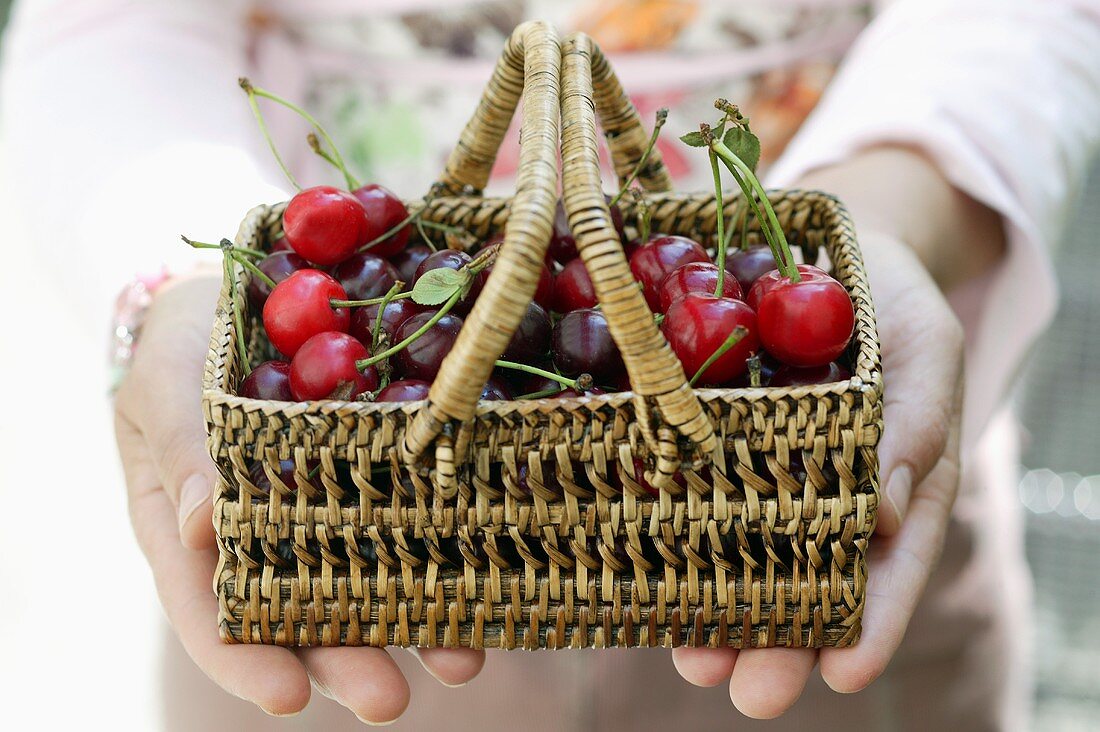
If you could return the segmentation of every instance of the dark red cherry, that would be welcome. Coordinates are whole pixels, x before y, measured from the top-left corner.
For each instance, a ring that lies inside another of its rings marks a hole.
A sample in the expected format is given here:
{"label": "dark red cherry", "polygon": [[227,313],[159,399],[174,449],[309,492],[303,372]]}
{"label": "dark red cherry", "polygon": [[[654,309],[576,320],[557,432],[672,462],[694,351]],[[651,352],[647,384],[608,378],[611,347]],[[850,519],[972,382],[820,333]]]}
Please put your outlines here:
{"label": "dark red cherry", "polygon": [[350,300],[363,300],[381,297],[389,291],[398,278],[398,273],[391,263],[369,252],[357,252],[341,263],[334,269],[333,276],[341,284]]}
{"label": "dark red cherry", "polygon": [[[458,270],[470,263],[473,259],[464,252],[446,249],[435,252],[421,262],[417,269],[411,284],[415,285],[416,281],[427,272],[434,269],[443,268]],[[475,276],[473,283],[467,295],[462,298],[452,310],[459,314],[468,313],[484,284],[486,276],[484,271]]]}
{"label": "dark red cherry", "polygon": [[[698,292],[714,294],[717,285],[719,270],[717,265],[707,262],[690,262],[675,269],[665,277],[659,288],[660,312],[666,312],[673,301],[690,292]],[[735,277],[727,276],[723,278],[723,289],[722,296],[740,300],[744,295]]]}
{"label": "dark red cherry", "polygon": [[660,309],[660,286],[666,276],[679,267],[690,262],[710,262],[705,250],[699,243],[685,237],[675,236],[666,236],[653,239],[641,246],[630,259],[630,267],[635,279],[642,284],[646,300],[651,310],[657,313]]}
{"label": "dark red cherry", "polygon": [[359,394],[377,389],[379,383],[377,368],[371,366],[361,372],[356,366],[356,361],[370,357],[364,345],[350,335],[340,332],[324,332],[310,337],[297,351],[291,363],[290,382],[292,392],[298,401],[305,401],[332,398],[350,400]]}
{"label": "dark red cherry", "polygon": [[776,268],[776,262],[770,248],[766,245],[753,245],[744,250],[728,250],[725,266],[726,271],[734,276],[741,286],[743,292],[748,293],[755,281],[762,275]]}
{"label": "dark red cherry", "polygon": [[749,331],[741,340],[710,365],[698,380],[698,385],[720,384],[729,381],[745,371],[747,358],[760,348],[756,315],[744,302],[703,293],[688,293],[672,303],[660,328],[682,364],[687,377],[691,379],[711,356],[721,347],[737,326],[744,326]]}
{"label": "dark red cherry", "polygon": [[367,241],[368,222],[366,213],[361,203],[353,195],[330,186],[319,186],[302,190],[291,199],[283,213],[283,225],[285,236],[293,250],[312,263],[323,266],[331,266],[346,259]]}
{"label": "dark red cherry", "polygon": [[554,278],[554,310],[564,314],[578,309],[594,307],[598,302],[595,290],[583,261],[578,257],[567,262],[562,270]]}
{"label": "dark red cherry", "polygon": [[605,391],[597,387],[590,388],[582,393],[573,388],[566,388],[555,394],[554,394],[546,398],[576,398],[582,396],[587,396],[602,395],[606,393]]}
{"label": "dark red cherry", "polygon": [[568,313],[554,326],[552,338],[553,360],[561,373],[570,377],[574,377],[587,372],[599,381],[612,379],[624,371],[625,367],[619,350],[611,336],[606,318],[601,311],[593,309],[580,309]]}
{"label": "dark red cherry", "polygon": [[[758,358],[760,369],[760,378],[758,386],[763,387],[768,386],[773,376],[782,365],[776,359],[766,352],[761,351],[756,354]],[[735,387],[744,388],[752,386],[751,368],[747,368],[745,372],[740,375],[730,382],[728,386]]]}
{"label": "dark red cherry", "polygon": [[289,382],[290,364],[283,361],[268,361],[257,365],[241,383],[238,389],[239,396],[256,399],[279,401],[294,401]]}
{"label": "dark red cherry", "polygon": [[[309,263],[300,256],[292,251],[281,251],[269,255],[257,263],[257,267],[278,284],[295,271],[310,268]],[[264,280],[257,276],[252,276],[248,285],[247,292],[250,303],[258,311],[262,309],[272,289]]]}
{"label": "dark red cherry", "polygon": [[[577,257],[578,253],[575,239],[569,226],[567,214],[565,210],[563,201],[559,199],[555,211],[551,239],[549,244],[548,255],[553,260],[563,264]],[[610,213],[613,225],[620,239],[624,238],[624,225],[621,210],[616,206],[610,206]],[[609,205],[612,197],[605,194],[605,199]]]}
{"label": "dark red cherry", "polygon": [[518,327],[503,355],[504,359],[528,364],[545,359],[550,352],[552,327],[549,315],[538,303],[529,303]]}
{"label": "dark red cherry", "polygon": [[[634,476],[634,480],[651,496],[658,499],[660,495],[660,490],[652,485],[645,477],[646,465],[645,461],[639,458],[633,458]],[[685,476],[679,471],[673,475],[673,480],[675,484],[682,488],[686,488],[687,484]]]}
{"label": "dark red cherry", "polygon": [[511,400],[513,396],[502,378],[492,376],[483,389],[480,400]]}
{"label": "dark red cherry", "polygon": [[291,358],[303,343],[312,336],[325,331],[348,331],[350,316],[346,308],[331,308],[330,299],[346,299],[346,293],[336,280],[324,273],[313,269],[304,269],[295,272],[277,285],[267,299],[263,309],[263,323],[270,342],[278,351]]}
{"label": "dark red cherry", "polygon": [[771,386],[801,386],[823,384],[849,380],[852,376],[848,369],[836,363],[830,363],[823,366],[801,368],[785,365],[779,368],[767,384]]}
{"label": "dark red cherry", "polygon": [[[554,308],[554,276],[545,261],[540,272],[539,279],[534,296],[534,301],[548,311]],[[503,241],[503,235],[496,235],[488,240],[483,247],[483,249],[493,246],[499,246]],[[486,281],[490,275],[493,267],[489,266],[482,272]]]}
{"label": "dark red cherry", "polygon": [[392,402],[419,401],[427,398],[431,387],[430,383],[426,381],[413,379],[406,379],[392,382],[381,390],[375,398],[375,402]]}
{"label": "dark red cherry", "polygon": [[[410,298],[405,298],[398,300],[392,300],[386,305],[382,321],[382,331],[389,336],[392,344],[394,334],[401,325],[412,316],[425,311],[424,307],[417,304]],[[365,344],[373,342],[373,333],[381,305],[371,305],[352,309],[349,333]]]}
{"label": "dark red cherry", "polygon": [[[399,224],[408,217],[408,211],[403,202],[393,193],[384,187],[376,184],[366,184],[355,190],[352,194],[362,205],[366,213],[367,225],[364,244],[373,241]],[[412,224],[400,229],[393,235],[371,246],[369,252],[381,257],[389,257],[396,254],[405,248],[409,238]]]}
{"label": "dark red cherry", "polygon": [[[249,469],[249,477],[251,481],[261,494],[265,496],[270,494],[272,484],[262,461],[255,461]],[[295,490],[299,489],[295,464],[293,460],[280,460],[279,465],[278,476],[280,481],[289,488]],[[319,490],[323,487],[318,479],[309,479],[308,483]],[[317,464],[311,460],[307,465],[308,469],[312,470]]]}
{"label": "dark red cherry", "polygon": [[796,283],[774,271],[759,277],[746,298],[757,312],[760,339],[767,351],[786,364],[799,367],[822,366],[836,360],[846,349],[854,329],[854,312],[851,300],[843,285],[823,271],[811,265],[797,265],[801,279]]}
{"label": "dark red cherry", "polygon": [[398,279],[406,284],[406,288],[410,287],[417,268],[433,251],[427,244],[412,244],[400,252],[389,257],[390,262],[398,273]]}
{"label": "dark red cherry", "polygon": [[[454,315],[447,314],[407,347],[393,356],[392,361],[396,373],[406,379],[434,380],[445,357],[453,347],[463,323],[462,319]],[[393,339],[395,343],[403,341],[425,325],[432,317],[434,313],[425,312],[412,316],[399,327]]]}
{"label": "dark red cherry", "polygon": [[269,253],[274,253],[282,251],[293,251],[284,234],[280,234],[271,244],[269,248]]}

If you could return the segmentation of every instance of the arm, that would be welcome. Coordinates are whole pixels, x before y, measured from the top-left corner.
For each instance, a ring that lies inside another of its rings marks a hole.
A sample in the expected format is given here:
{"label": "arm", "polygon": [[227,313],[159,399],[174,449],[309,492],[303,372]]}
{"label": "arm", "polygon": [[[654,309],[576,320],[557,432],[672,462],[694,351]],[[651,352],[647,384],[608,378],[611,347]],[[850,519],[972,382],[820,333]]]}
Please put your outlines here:
{"label": "arm", "polygon": [[[691,683],[713,685],[729,679],[731,699],[744,714],[757,717],[776,717],[796,701],[816,661],[826,682],[838,692],[859,692],[882,673],[899,645],[940,552],[958,483],[960,445],[973,444],[1026,351],[1053,313],[1055,284],[1043,249],[1057,235],[1062,215],[1100,133],[1100,12],[1070,0],[1039,3],[1013,0],[907,0],[895,3],[867,29],[811,119],[773,171],[772,184],[825,189],[845,201],[856,223],[876,302],[886,381],[885,424],[879,452],[883,497],[870,565],[863,635],[856,647],[813,652],[790,649],[731,650],[675,649],[673,661]],[[975,383],[962,410],[963,343]],[[947,301],[978,300],[978,307],[951,309]]]}

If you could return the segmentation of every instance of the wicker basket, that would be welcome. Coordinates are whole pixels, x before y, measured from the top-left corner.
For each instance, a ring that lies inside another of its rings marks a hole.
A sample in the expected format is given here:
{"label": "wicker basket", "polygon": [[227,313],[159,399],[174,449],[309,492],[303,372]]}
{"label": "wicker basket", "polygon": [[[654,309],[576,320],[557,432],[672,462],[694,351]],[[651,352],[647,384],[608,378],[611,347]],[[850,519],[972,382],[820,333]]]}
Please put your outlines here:
{"label": "wicker basket", "polygon": [[[774,192],[772,199],[782,224],[810,262],[824,249],[855,304],[856,330],[849,354],[854,375],[849,381],[812,387],[692,390],[633,281],[602,192],[597,157],[597,112],[621,178],[633,169],[649,137],[599,49],[583,34],[560,41],[545,24],[529,23],[516,29],[441,178],[448,195],[431,199],[425,219],[465,227],[481,238],[502,230],[506,236],[493,272],[424,403],[268,402],[234,396],[239,379],[229,282],[223,287],[205,373],[203,403],[211,453],[221,472],[213,514],[221,552],[215,582],[220,602],[220,629],[224,641],[287,645],[457,646],[535,649],[594,646],[841,646],[856,642],[865,600],[865,553],[878,506],[876,446],[881,430],[882,380],[872,303],[851,223],[838,201],[819,192]],[[571,399],[477,402],[482,386],[534,293],[549,239],[558,186],[559,139],[565,204],[580,251],[627,366],[633,392]],[[672,195],[663,162],[655,154],[639,175],[654,213],[654,230],[713,240],[714,195]],[[506,201],[479,195],[522,92],[521,162],[515,195]],[[253,209],[242,224],[237,243],[265,249],[279,232],[282,205]],[[252,359],[272,355],[254,312],[244,319]],[[654,500],[632,477],[635,458],[644,460],[661,495]],[[280,461],[293,460],[297,488],[280,481]],[[256,485],[259,466],[272,487]],[[516,480],[524,466],[528,492]],[[680,469],[686,488],[670,479]],[[792,476],[792,458],[805,464]],[[741,204],[730,199],[727,216]]]}

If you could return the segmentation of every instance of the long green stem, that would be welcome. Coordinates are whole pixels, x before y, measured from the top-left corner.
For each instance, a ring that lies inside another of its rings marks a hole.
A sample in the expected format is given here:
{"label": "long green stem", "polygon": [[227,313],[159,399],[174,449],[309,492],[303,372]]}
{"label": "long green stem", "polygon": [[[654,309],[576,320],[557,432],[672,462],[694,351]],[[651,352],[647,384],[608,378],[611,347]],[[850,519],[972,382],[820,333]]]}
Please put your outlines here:
{"label": "long green stem", "polygon": [[[411,291],[390,296],[386,295],[375,298],[359,300],[352,300],[330,299],[330,305],[334,308],[367,307],[366,306],[378,305],[392,300],[412,298],[413,294]],[[403,285],[404,283],[396,283]]]}
{"label": "long green stem", "polygon": [[714,294],[717,298],[722,296],[724,289],[726,250],[726,243],[724,233],[724,225],[725,221],[723,193],[718,158],[714,150],[710,149],[708,153],[713,179],[717,212],[716,217],[716,236],[718,249],[717,256],[717,280]]}
{"label": "long green stem", "polygon": [[457,289],[437,312],[416,331],[400,342],[382,352],[357,362],[356,367],[361,371],[388,358],[404,349],[416,340],[442,319],[454,306],[462,296],[462,289]]}
{"label": "long green stem", "polygon": [[194,241],[181,234],[181,239],[192,248],[201,249],[228,251],[233,253],[262,259],[268,255],[264,252],[257,250],[224,243],[228,240],[223,240],[223,243],[217,244]]}
{"label": "long green stem", "polygon": [[577,388],[577,380],[568,378],[547,370],[521,363],[498,359],[494,366],[517,370],[536,375],[558,382],[568,388]]}
{"label": "long green stem", "polygon": [[233,260],[228,254],[224,259],[224,265],[231,287],[233,317],[236,334],[236,339],[242,374],[246,376],[251,373],[251,368],[247,353],[247,349],[244,334],[244,325],[242,309],[238,289],[238,279]]}
{"label": "long green stem", "polygon": [[278,284],[266,273],[248,259],[234,252],[230,252],[230,256],[234,259],[239,262],[255,276],[264,282],[269,287],[274,289]]}
{"label": "long green stem", "polygon": [[703,373],[719,358],[727,352],[746,336],[748,331],[744,326],[738,325],[733,330],[727,338],[703,364],[689,381],[689,385],[694,386]]}
{"label": "long green stem", "polygon": [[751,186],[735,167],[723,160],[723,164],[727,166],[741,190],[750,209],[761,224],[761,231],[776,261],[778,269],[782,270],[785,264],[780,247],[771,228],[767,225],[767,221],[755,197]]}
{"label": "long green stem", "polygon": [[359,183],[349,170],[343,158],[334,142],[323,126],[306,110],[278,95],[264,89],[253,86],[247,79],[242,79],[241,84],[249,93],[250,97],[263,97],[279,104],[295,112],[313,126],[331,149],[335,164],[341,172],[345,178],[346,184],[349,190],[354,190],[360,187]]}
{"label": "long green stem", "polygon": [[397,281],[383,297],[379,307],[372,333],[371,353],[377,349],[380,338],[385,310],[389,303],[400,291],[404,285],[404,283]]}
{"label": "long green stem", "polygon": [[661,130],[667,120],[668,108],[659,108],[656,114],[655,124],[646,148],[632,171],[615,196],[609,201],[609,206],[616,206],[636,179],[648,161],[654,149]]}
{"label": "long green stem", "polygon": [[263,136],[269,147],[277,163],[288,180],[295,189],[300,191],[301,187],[298,183],[281,157],[270,133],[256,99],[256,91],[247,78],[241,77],[238,84],[247,93],[250,107]]}

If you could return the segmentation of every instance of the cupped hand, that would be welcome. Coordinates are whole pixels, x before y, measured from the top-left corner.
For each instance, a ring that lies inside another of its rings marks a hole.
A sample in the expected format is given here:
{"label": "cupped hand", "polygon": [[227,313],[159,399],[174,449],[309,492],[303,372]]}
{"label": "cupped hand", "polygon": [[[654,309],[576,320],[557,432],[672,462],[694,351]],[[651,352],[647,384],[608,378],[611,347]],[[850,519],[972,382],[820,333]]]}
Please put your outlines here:
{"label": "cupped hand", "polygon": [[[224,644],[219,637],[217,621],[218,605],[211,588],[217,556],[212,521],[212,493],[217,473],[206,448],[200,401],[200,388],[219,283],[218,277],[203,275],[173,281],[158,293],[148,313],[131,371],[118,391],[115,412],[117,441],[126,477],[131,521],[137,540],[151,567],[164,612],[191,658],[210,678],[228,692],[252,702],[273,716],[299,713],[309,701],[311,679],[320,692],[348,708],[364,721],[379,723],[395,720],[409,704],[409,685],[386,650],[375,648],[317,648],[293,650],[269,646]],[[465,684],[479,672],[484,662],[483,652],[461,649],[421,649],[418,655],[425,669],[443,684]]]}
{"label": "cupped hand", "polygon": [[673,651],[675,667],[686,680],[699,686],[714,686],[728,680],[732,703],[746,716],[771,719],[784,713],[798,698],[816,663],[825,682],[835,691],[849,693],[862,690],[882,673],[897,649],[939,555],[958,485],[963,336],[961,327],[934,281],[908,246],[890,235],[860,230],[861,248],[868,270],[882,348],[885,387],[884,430],[879,446],[880,474],[883,496],[868,562],[868,581],[862,635],[855,647],[815,650],[778,648],[741,650],[680,648]]}

